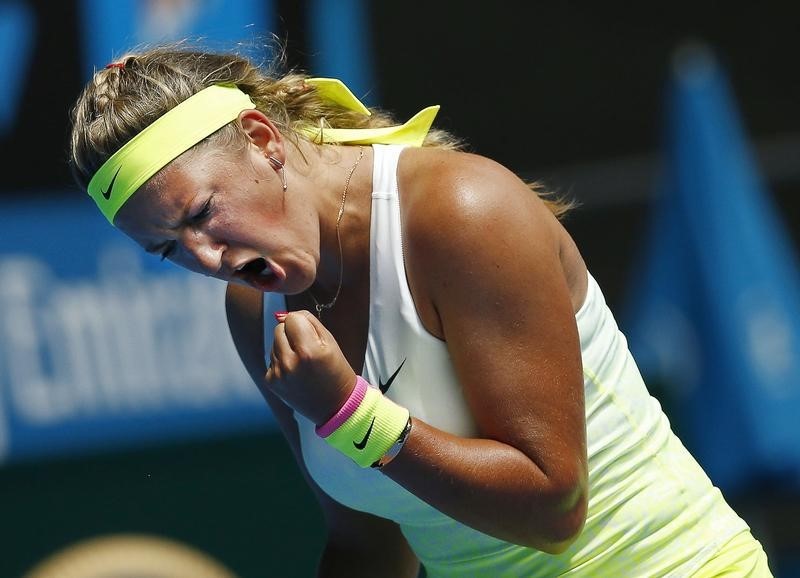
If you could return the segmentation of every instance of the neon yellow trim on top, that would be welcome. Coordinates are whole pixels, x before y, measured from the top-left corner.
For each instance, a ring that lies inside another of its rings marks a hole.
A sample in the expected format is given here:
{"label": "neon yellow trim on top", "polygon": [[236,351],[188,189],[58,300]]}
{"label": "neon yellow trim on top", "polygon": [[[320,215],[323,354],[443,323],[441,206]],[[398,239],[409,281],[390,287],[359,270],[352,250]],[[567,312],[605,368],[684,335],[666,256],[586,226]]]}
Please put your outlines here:
{"label": "neon yellow trim on top", "polygon": [[88,186],[88,193],[94,199],[104,216],[112,223],[117,212],[136,190],[168,163],[202,140],[238,117],[240,111],[256,108],[249,96],[232,85],[215,85],[204,89],[177,105],[139,133],[109,158],[94,175]]}
{"label": "neon yellow trim on top", "polygon": [[[93,176],[88,187],[88,192],[107,219],[112,224],[118,211],[137,189],[161,169],[184,152],[233,120],[244,110],[256,108],[249,96],[233,85],[221,84],[204,89],[177,105],[135,136],[108,159]],[[351,144],[405,144],[411,146],[421,146],[440,107],[432,106],[424,109],[403,125],[379,128],[341,129],[311,127],[302,128],[298,131],[315,142]],[[305,81],[307,85],[314,87],[322,98],[346,108],[369,116],[371,111],[339,80],[328,78],[310,78]]]}

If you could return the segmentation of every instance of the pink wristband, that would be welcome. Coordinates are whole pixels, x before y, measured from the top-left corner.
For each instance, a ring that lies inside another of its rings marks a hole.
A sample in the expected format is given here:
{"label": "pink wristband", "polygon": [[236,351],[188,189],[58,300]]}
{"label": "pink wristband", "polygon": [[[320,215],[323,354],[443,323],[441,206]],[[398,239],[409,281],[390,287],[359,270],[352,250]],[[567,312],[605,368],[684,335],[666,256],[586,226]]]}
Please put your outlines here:
{"label": "pink wristband", "polygon": [[368,382],[362,376],[357,376],[355,387],[347,400],[334,416],[330,418],[327,422],[316,427],[315,430],[318,436],[325,438],[329,436],[345,422],[356,410],[360,405],[364,398],[369,386]]}

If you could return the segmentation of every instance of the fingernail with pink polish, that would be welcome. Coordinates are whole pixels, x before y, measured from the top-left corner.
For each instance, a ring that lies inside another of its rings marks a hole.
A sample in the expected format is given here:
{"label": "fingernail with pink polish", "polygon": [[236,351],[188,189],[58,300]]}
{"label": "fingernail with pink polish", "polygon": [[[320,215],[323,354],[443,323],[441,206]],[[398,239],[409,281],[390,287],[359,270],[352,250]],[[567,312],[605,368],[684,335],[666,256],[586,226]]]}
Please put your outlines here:
{"label": "fingernail with pink polish", "polygon": [[278,323],[282,323],[285,319],[289,312],[285,311],[276,311],[274,314],[275,318]]}

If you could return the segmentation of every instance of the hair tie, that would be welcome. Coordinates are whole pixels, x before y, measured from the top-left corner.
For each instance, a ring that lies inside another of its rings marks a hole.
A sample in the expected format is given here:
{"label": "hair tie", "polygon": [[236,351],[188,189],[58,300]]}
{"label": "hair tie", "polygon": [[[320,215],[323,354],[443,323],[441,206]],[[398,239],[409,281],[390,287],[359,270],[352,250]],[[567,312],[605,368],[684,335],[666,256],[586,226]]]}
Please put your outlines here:
{"label": "hair tie", "polygon": [[121,69],[121,70],[125,68],[125,63],[124,61],[122,62],[114,62],[110,63],[105,66],[105,69],[117,68]]}

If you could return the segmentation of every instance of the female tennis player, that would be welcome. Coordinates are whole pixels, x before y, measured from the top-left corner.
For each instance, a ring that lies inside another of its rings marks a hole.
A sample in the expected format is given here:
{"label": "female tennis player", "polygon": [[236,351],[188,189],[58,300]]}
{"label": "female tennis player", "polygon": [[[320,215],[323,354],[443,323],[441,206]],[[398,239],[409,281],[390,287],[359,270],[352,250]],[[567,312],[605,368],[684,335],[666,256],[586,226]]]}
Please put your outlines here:
{"label": "female tennis player", "polygon": [[673,433],[657,401],[650,396],[598,286],[558,217],[569,207],[527,185],[498,162],[462,151],[452,136],[430,128],[439,107],[427,107],[403,125],[361,104],[340,81],[296,74],[271,75],[237,55],[159,48],[130,56],[97,72],[78,100],[73,113],[72,156],[73,171],[108,220],[150,253],[186,268],[228,282],[227,307],[230,328],[241,358],[273,411],[325,513],[329,536],[319,564],[319,576],[414,577],[423,566],[428,577],[501,577],[770,576],[763,549]]}

